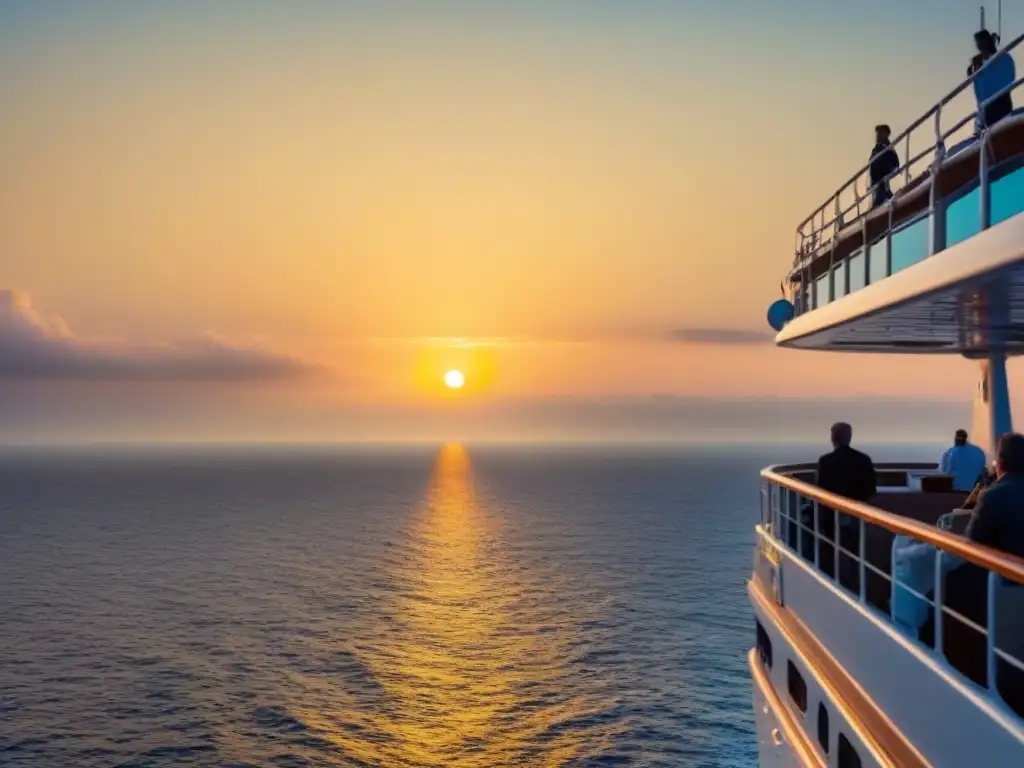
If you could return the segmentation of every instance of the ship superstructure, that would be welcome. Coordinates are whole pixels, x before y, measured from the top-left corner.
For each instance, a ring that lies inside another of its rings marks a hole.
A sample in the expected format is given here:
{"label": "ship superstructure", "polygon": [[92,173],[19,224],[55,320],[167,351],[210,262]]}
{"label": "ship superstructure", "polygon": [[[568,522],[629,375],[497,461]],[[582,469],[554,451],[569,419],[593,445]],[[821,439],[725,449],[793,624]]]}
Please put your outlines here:
{"label": "ship superstructure", "polygon": [[[962,535],[971,513],[962,509],[968,493],[954,491],[933,462],[876,465],[878,492],[867,504],[844,498],[816,486],[814,462],[765,468],[750,595],[756,619],[756,641],[750,655],[762,766],[1006,766],[1024,766],[1024,560],[969,541]],[[1017,78],[977,104],[978,80],[992,74],[993,56],[892,141],[901,162],[888,178],[893,198],[877,204],[865,165],[797,227],[794,260],[784,279],[785,297],[768,312],[781,347],[820,351],[959,355],[979,366],[971,438],[992,457],[997,437],[1012,430],[1006,358],[1024,351],[1024,109],[1017,109],[988,125],[985,108],[1005,94],[1020,96]],[[945,592],[952,571],[966,564],[986,570],[987,590],[965,608]],[[997,55],[1012,57],[1024,38],[1009,41]]]}

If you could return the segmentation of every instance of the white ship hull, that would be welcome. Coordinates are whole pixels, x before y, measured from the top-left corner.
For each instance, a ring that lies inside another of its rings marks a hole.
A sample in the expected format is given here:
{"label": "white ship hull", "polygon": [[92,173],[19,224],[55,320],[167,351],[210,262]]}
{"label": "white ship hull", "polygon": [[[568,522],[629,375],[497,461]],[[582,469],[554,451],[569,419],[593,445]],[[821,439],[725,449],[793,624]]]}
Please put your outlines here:
{"label": "white ship hull", "polygon": [[793,747],[785,738],[780,716],[772,702],[774,698],[766,687],[767,682],[757,674],[757,666],[761,663],[753,654],[750,660],[752,676],[754,681],[753,700],[757,733],[759,764],[762,768],[801,768],[805,765],[798,757]]}

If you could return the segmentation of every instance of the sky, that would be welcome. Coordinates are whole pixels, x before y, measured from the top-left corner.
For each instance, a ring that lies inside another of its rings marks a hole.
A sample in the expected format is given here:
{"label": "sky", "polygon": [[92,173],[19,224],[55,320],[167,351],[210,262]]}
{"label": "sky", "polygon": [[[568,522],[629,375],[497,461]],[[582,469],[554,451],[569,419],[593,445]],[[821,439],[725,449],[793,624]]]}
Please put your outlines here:
{"label": "sky", "polygon": [[[0,0],[0,441],[119,440],[792,440],[823,437],[831,420],[847,418],[873,440],[943,438],[966,420],[976,368],[958,358],[880,357],[774,349],[764,317],[791,260],[795,225],[866,161],[877,121],[903,127],[959,82],[971,51],[978,4],[933,0],[924,14],[919,0],[674,2],[666,0],[533,2],[146,2]],[[1024,26],[1024,2],[1006,0],[1002,20],[1009,37]],[[466,373],[464,390],[446,391],[442,375],[452,367]]]}

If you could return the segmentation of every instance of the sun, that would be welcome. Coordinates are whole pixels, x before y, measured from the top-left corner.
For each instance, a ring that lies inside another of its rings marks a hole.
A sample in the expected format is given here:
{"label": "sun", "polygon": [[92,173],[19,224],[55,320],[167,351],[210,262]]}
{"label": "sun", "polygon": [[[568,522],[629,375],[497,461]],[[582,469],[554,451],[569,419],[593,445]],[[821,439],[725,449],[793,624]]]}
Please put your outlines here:
{"label": "sun", "polygon": [[465,376],[461,371],[452,369],[446,372],[444,376],[444,382],[447,387],[454,390],[461,389],[465,383]]}

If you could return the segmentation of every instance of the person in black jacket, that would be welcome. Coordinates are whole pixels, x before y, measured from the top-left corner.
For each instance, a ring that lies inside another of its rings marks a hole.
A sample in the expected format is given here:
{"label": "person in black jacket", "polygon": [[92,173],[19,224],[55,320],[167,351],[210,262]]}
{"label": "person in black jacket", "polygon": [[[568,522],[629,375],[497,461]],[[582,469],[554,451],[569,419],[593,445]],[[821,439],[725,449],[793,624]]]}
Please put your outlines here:
{"label": "person in black jacket", "polygon": [[875,136],[876,142],[872,150],[869,169],[870,182],[873,193],[873,208],[881,205],[893,197],[889,184],[889,176],[899,170],[900,162],[897,154],[890,144],[890,127],[884,124],[875,126]]}
{"label": "person in black jacket", "polygon": [[877,492],[875,468],[869,456],[852,448],[852,428],[848,423],[839,422],[831,426],[831,440],[834,451],[819,457],[816,475],[816,483],[819,487],[855,501],[868,502]]}
{"label": "person in black jacket", "polygon": [[[869,456],[851,447],[852,437],[852,427],[842,421],[831,426],[831,442],[834,450],[819,458],[814,483],[823,489],[848,499],[861,502],[868,502],[876,493],[876,477],[874,465]],[[836,573],[836,545],[850,553],[859,553],[860,531],[858,520],[842,512],[837,513],[832,508],[819,504],[819,516],[818,527],[822,540],[819,544],[819,566],[822,571],[839,580],[840,584],[855,593],[859,592],[859,570],[849,556],[838,558],[840,573]],[[838,540],[836,526],[838,520]]]}

